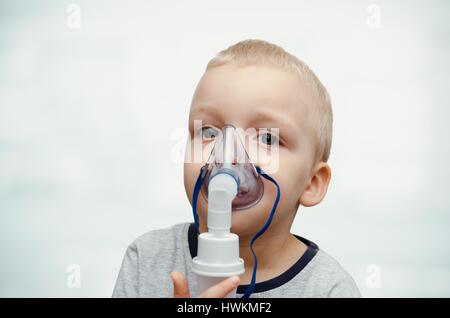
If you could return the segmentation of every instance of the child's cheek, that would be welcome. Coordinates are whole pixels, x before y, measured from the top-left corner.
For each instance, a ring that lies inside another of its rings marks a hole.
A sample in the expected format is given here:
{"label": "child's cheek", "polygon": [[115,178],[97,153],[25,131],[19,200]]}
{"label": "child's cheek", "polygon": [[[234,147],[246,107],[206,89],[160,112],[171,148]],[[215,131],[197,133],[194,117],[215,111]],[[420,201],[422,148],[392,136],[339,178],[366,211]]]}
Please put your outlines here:
{"label": "child's cheek", "polygon": [[305,165],[302,159],[297,156],[280,156],[280,163],[278,172],[273,175],[273,176],[278,183],[281,189],[282,195],[287,199],[297,200],[296,196],[298,196],[300,191],[304,187],[305,173]]}

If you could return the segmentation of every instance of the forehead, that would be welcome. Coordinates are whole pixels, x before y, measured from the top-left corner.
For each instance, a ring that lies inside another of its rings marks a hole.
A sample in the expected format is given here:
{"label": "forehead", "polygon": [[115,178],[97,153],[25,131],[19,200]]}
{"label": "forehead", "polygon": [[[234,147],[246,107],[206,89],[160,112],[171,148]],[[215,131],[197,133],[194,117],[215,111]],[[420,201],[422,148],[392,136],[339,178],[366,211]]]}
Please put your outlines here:
{"label": "forehead", "polygon": [[200,119],[204,116],[219,116],[224,123],[231,123],[240,127],[246,127],[257,118],[264,119],[277,119],[291,125],[298,133],[312,130],[311,124],[313,113],[311,95],[307,87],[296,74],[278,68],[256,65],[240,67],[232,65],[215,67],[205,72],[198,85],[192,101],[191,114],[191,120]]}

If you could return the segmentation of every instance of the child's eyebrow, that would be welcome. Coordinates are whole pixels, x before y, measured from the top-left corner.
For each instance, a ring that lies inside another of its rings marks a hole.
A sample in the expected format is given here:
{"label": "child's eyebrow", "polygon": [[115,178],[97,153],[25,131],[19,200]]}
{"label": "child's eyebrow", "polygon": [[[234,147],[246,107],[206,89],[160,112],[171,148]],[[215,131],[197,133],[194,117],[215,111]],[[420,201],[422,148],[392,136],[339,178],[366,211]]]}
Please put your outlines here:
{"label": "child's eyebrow", "polygon": [[298,125],[294,125],[291,120],[292,119],[287,118],[283,118],[275,113],[258,112],[252,117],[252,121],[248,124],[253,127],[264,128],[276,128],[280,129],[280,133],[288,137],[297,135],[297,129]]}
{"label": "child's eyebrow", "polygon": [[207,105],[201,104],[201,105],[193,107],[192,107],[190,112],[189,117],[194,119],[196,119],[192,117],[195,115],[199,116],[200,115],[208,115],[215,116],[219,115],[218,112],[215,107],[211,107]]}
{"label": "child's eyebrow", "polygon": [[[289,139],[289,137],[295,138],[298,134],[298,125],[294,125],[291,119],[279,116],[276,112],[258,111],[254,114],[253,114],[250,120],[247,124],[247,127],[262,128],[276,128],[280,129],[280,135],[284,135],[285,139]],[[204,104],[200,104],[192,108],[189,115],[190,121],[197,119],[200,119],[204,116],[215,118],[220,118],[220,111],[215,107],[211,107]],[[200,116],[196,119],[195,116]]]}

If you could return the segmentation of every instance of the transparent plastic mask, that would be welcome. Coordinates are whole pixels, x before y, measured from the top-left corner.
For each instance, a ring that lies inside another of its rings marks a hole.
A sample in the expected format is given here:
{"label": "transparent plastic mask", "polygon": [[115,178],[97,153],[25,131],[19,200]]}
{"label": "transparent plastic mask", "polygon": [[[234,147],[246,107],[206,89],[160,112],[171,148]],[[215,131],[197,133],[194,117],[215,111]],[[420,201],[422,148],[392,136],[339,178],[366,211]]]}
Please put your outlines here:
{"label": "transparent plastic mask", "polygon": [[257,204],[263,196],[264,190],[264,185],[260,176],[250,159],[242,142],[234,126],[227,125],[222,129],[222,133],[216,137],[214,146],[207,162],[201,191],[205,199],[208,200],[208,188],[209,182],[217,173],[227,173],[233,176],[238,181],[238,192],[232,203],[233,210],[241,210],[249,208]]}

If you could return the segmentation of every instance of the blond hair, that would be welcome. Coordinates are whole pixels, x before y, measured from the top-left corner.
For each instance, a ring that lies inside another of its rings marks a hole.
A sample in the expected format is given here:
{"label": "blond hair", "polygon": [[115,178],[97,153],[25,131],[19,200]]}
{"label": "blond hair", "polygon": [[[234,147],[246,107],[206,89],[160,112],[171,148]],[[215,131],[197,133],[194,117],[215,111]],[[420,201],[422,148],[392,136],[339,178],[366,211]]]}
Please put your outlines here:
{"label": "blond hair", "polygon": [[305,82],[311,90],[318,102],[319,121],[318,125],[317,134],[318,147],[316,148],[315,159],[317,161],[327,162],[330,154],[332,138],[332,126],[333,118],[330,98],[326,89],[311,69],[304,63],[296,57],[287,52],[282,48],[266,41],[251,39],[239,42],[218,53],[207,65],[206,70],[230,63],[234,63],[240,66],[255,64],[273,66],[285,69],[299,75],[301,80]]}

